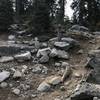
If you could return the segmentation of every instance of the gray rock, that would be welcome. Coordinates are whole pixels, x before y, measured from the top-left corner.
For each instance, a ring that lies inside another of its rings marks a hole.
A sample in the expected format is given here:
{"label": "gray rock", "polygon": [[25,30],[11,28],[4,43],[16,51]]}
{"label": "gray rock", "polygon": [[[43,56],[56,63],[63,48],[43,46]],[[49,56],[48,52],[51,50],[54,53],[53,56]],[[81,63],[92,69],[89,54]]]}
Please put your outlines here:
{"label": "gray rock", "polygon": [[12,92],[16,95],[20,95],[20,90],[16,88],[15,89],[14,88]]}
{"label": "gray rock", "polygon": [[64,59],[69,59],[69,57],[68,53],[62,50],[58,50],[54,48],[54,50],[53,48],[50,54],[50,57],[56,57]]}
{"label": "gray rock", "polygon": [[47,77],[46,82],[49,84],[53,85],[57,85],[61,83],[61,77],[59,76],[50,76],[52,77]]}
{"label": "gray rock", "polygon": [[64,67],[69,66],[69,63],[65,62],[62,62],[61,66]]}
{"label": "gray rock", "polygon": [[0,58],[0,63],[2,63],[9,62],[14,60],[14,58],[9,56],[4,56]]}
{"label": "gray rock", "polygon": [[40,48],[40,42],[39,42],[37,37],[35,37],[35,42],[34,40],[35,46],[35,48],[38,49]]}
{"label": "gray rock", "polygon": [[50,90],[50,85],[45,82],[42,82],[37,89],[38,91],[42,92],[46,92]]}
{"label": "gray rock", "polygon": [[15,36],[13,35],[9,35],[8,38],[10,40],[15,40]]}
{"label": "gray rock", "polygon": [[61,65],[61,63],[55,63],[55,67],[60,67]]}
{"label": "gray rock", "polygon": [[70,44],[65,42],[55,42],[54,45],[56,47],[63,50],[68,50],[70,48]]}
{"label": "gray rock", "polygon": [[[86,83],[81,83],[79,89],[80,90],[75,91],[73,95],[72,93],[71,100],[81,100],[81,99],[83,100],[93,100],[93,97],[100,97],[100,85],[87,83],[85,82]],[[80,99],[79,99],[79,98],[80,98]]]}
{"label": "gray rock", "polygon": [[27,52],[15,55],[14,57],[17,61],[21,61],[30,60],[31,58],[31,54],[28,50]]}
{"label": "gray rock", "polygon": [[40,73],[47,74],[48,70],[47,67],[43,66],[45,65],[39,64],[37,64],[33,66],[32,72],[38,74],[42,74]]}
{"label": "gray rock", "polygon": [[43,56],[39,59],[40,64],[41,63],[47,63],[49,60],[49,56],[47,55],[45,55]]}
{"label": "gray rock", "polygon": [[10,72],[6,71],[2,71],[4,72],[0,72],[0,82],[2,82],[8,78],[9,78],[10,74]]}
{"label": "gray rock", "polygon": [[46,48],[42,49],[39,49],[37,53],[37,57],[39,57],[50,54],[51,50],[50,48]]}
{"label": "gray rock", "polygon": [[16,70],[13,76],[13,78],[21,78],[22,77],[22,73],[21,72],[17,70],[17,72]]}
{"label": "gray rock", "polygon": [[74,31],[77,32],[75,31],[87,32],[89,31],[89,29],[83,26],[78,25],[74,25],[68,30],[73,31]]}
{"label": "gray rock", "polygon": [[0,85],[1,88],[5,88],[9,85],[5,82],[2,82]]}

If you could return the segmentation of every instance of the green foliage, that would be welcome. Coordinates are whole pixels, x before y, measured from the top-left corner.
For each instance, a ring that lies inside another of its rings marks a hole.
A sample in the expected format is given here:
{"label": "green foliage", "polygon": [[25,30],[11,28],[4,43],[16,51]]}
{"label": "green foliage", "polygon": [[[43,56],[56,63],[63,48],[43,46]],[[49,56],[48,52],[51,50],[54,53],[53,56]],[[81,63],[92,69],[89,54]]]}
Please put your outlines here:
{"label": "green foliage", "polygon": [[6,31],[13,22],[13,13],[12,2],[9,0],[0,0],[0,31]]}

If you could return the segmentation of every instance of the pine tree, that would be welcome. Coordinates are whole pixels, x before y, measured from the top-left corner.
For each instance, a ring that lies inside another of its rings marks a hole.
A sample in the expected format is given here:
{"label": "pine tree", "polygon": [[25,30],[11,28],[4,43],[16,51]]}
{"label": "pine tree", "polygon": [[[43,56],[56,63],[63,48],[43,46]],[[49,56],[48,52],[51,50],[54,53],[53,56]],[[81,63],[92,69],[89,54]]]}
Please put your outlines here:
{"label": "pine tree", "polygon": [[9,26],[13,23],[13,13],[12,2],[9,0],[0,0],[0,31],[4,31],[8,30]]}

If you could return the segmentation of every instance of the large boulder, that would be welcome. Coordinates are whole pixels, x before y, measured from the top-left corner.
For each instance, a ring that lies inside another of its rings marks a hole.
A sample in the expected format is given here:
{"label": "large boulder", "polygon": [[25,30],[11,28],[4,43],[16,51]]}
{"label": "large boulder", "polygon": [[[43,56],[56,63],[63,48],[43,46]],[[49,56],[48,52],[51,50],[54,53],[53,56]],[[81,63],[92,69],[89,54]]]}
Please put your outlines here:
{"label": "large boulder", "polygon": [[93,100],[94,97],[96,97],[100,98],[100,85],[87,83],[84,83],[80,84],[79,86],[79,83],[71,97],[71,100]]}
{"label": "large boulder", "polygon": [[76,31],[75,32],[79,31],[84,32],[88,32],[89,30],[89,29],[83,26],[78,25],[74,25],[68,30],[72,31]]}

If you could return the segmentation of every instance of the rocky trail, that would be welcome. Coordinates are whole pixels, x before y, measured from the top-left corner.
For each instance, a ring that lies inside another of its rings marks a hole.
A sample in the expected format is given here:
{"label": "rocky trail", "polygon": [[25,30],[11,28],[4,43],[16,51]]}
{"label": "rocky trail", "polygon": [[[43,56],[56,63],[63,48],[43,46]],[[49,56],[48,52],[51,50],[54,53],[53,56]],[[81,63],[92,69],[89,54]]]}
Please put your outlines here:
{"label": "rocky trail", "polygon": [[[100,68],[100,35],[93,35],[93,38],[91,38],[85,39],[85,35],[81,38],[77,37],[82,35],[79,33],[73,35],[73,33],[66,37],[63,37],[61,41],[57,41],[57,38],[53,38],[48,41],[40,42],[39,42],[38,38],[32,39],[27,39],[21,36],[20,37],[16,37],[13,35],[4,36],[0,35],[0,100],[99,100],[100,95],[98,94],[100,91],[98,89],[100,82],[99,74]],[[84,99],[81,99],[81,93],[84,93]],[[88,92],[89,90],[89,95],[86,91],[87,86],[88,88],[89,86]],[[94,94],[90,91],[94,90]],[[81,86],[83,92],[79,92],[81,91]],[[92,76],[94,77],[92,80]]]}

